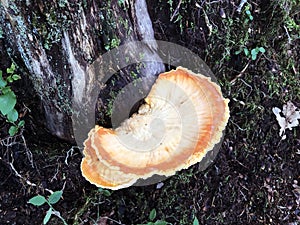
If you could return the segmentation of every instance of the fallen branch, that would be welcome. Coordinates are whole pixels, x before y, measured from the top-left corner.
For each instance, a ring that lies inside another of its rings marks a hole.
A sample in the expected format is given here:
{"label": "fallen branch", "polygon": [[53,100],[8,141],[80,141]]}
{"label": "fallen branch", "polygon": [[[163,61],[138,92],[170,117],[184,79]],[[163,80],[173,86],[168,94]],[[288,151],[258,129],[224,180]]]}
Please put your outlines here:
{"label": "fallen branch", "polygon": [[[27,179],[25,178],[21,175],[19,173],[15,168],[12,162],[10,162],[9,165],[14,172],[15,175],[21,179],[26,182],[26,184],[30,185],[29,186],[42,188],[47,191],[51,194],[53,193],[53,191],[49,189],[45,188],[44,188],[41,186],[34,183],[33,183]],[[1,160],[1,156],[0,158]]]}

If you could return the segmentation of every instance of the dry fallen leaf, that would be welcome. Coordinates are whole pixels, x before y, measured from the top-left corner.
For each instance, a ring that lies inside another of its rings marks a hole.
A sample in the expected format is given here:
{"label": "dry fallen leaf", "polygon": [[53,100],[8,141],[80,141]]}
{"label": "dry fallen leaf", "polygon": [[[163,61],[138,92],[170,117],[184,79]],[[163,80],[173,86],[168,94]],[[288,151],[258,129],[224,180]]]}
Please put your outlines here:
{"label": "dry fallen leaf", "polygon": [[286,129],[292,130],[292,128],[298,126],[299,124],[298,118],[299,120],[300,118],[300,111],[298,111],[296,106],[290,101],[288,101],[286,105],[283,106],[283,110],[279,109],[280,108],[274,107],[272,110],[273,112],[276,116],[276,118],[280,127],[279,135],[282,136],[283,141],[285,138],[286,140],[286,135],[284,135]]}

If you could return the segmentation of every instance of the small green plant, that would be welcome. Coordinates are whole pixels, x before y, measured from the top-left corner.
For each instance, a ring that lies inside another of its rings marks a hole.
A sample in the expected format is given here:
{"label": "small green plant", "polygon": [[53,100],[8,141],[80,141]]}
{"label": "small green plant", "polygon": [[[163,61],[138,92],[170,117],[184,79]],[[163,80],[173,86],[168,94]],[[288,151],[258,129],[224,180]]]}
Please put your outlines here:
{"label": "small green plant", "polygon": [[106,197],[112,196],[110,195],[112,194],[109,190],[105,189],[104,189],[100,187],[99,189],[98,187],[98,191]]}
{"label": "small green plant", "polygon": [[253,17],[251,11],[251,5],[249,4],[248,3],[245,7],[244,13],[245,11],[246,17],[245,22],[248,23],[250,22],[248,21],[253,21],[254,18]]}
{"label": "small green plant", "polygon": [[194,215],[193,225],[199,225],[199,221],[197,217]]}
{"label": "small green plant", "polygon": [[21,77],[15,73],[16,68],[15,64],[12,64],[10,68],[7,68],[6,72],[7,74],[6,78],[3,78],[3,73],[0,69],[0,111],[2,116],[11,124],[12,124],[9,129],[9,133],[11,137],[12,136],[15,135],[18,131],[18,130],[24,126],[25,122],[22,120],[17,123],[19,116],[18,112],[15,108],[16,102],[16,96],[10,86],[14,81],[21,79]]}
{"label": "small green plant", "polygon": [[262,47],[257,47],[251,50],[251,58],[252,60],[256,60],[258,54],[261,53],[265,53],[265,49]]}
{"label": "small green plant", "polygon": [[245,12],[248,17],[248,18],[251,22],[253,19],[253,17],[250,10],[248,9],[247,8]]}
{"label": "small green plant", "polygon": [[120,6],[125,5],[126,1],[125,3],[125,0],[118,0],[118,5]]}
{"label": "small green plant", "polygon": [[261,47],[257,47],[252,49],[251,51],[246,47],[244,47],[234,53],[237,55],[241,53],[243,51],[246,57],[251,57],[252,60],[256,60],[257,59],[257,55],[260,53],[265,53],[265,48]]}
{"label": "small green plant", "polygon": [[166,225],[171,224],[167,222],[162,220],[156,220],[154,223],[155,217],[156,219],[156,214],[157,214],[155,209],[152,209],[149,215],[149,219],[150,221],[145,224],[138,224],[141,225]]}
{"label": "small green plant", "polygon": [[120,39],[116,38],[111,38],[113,39],[110,39],[108,43],[103,47],[108,51],[115,48],[119,46],[121,42]]}
{"label": "small green plant", "polygon": [[49,205],[49,208],[43,220],[43,224],[47,224],[53,214],[62,220],[64,225],[67,225],[66,221],[64,219],[60,214],[60,212],[54,209],[53,205],[57,203],[60,199],[62,196],[63,192],[61,189],[60,191],[56,191],[51,194],[47,199],[43,196],[42,195],[38,195],[31,198],[28,202],[36,206],[41,206],[46,203]]}

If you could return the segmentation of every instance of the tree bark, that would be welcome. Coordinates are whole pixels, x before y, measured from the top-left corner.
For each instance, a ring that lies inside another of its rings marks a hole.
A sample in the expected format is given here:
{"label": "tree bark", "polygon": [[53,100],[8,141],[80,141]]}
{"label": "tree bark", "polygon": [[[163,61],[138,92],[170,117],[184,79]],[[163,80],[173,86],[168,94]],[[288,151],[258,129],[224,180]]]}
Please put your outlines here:
{"label": "tree bark", "polygon": [[[109,50],[132,41],[141,41],[140,45],[128,45],[125,50],[131,58],[137,57],[137,52],[142,52],[144,57],[155,62],[144,62],[137,71],[137,77],[148,77],[150,82],[145,84],[148,90],[154,80],[152,76],[164,71],[164,66],[156,52],[156,48],[152,26],[145,0],[136,0],[122,1],[114,0],[105,2],[93,0],[82,1],[78,0],[56,0],[52,1],[30,0],[17,1],[13,0],[2,0],[0,7],[0,22],[4,37],[4,43],[7,54],[23,69],[28,71],[35,90],[41,99],[46,119],[46,124],[50,132],[58,137],[72,142],[76,140],[79,145],[87,136],[87,132],[95,123],[95,117],[91,118],[96,109],[99,113],[97,120],[107,120],[108,100],[111,96],[112,90],[122,87],[129,83],[134,79],[130,71],[133,67],[127,67],[126,63],[117,62],[124,67],[117,66],[112,56],[104,59],[102,55]],[[115,80],[104,78],[107,74],[118,74]],[[91,96],[101,93],[97,103]],[[78,136],[75,132],[76,127],[83,128]],[[116,81],[120,82],[116,86],[112,83]],[[108,81],[107,86],[104,85],[104,81]],[[119,57],[118,60],[126,60]]]}

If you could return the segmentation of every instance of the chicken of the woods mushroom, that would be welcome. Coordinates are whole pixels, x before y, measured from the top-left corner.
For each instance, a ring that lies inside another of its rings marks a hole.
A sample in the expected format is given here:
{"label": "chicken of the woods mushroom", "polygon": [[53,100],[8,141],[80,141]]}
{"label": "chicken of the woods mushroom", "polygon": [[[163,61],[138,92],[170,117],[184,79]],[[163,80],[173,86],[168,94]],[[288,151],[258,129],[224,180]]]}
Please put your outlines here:
{"label": "chicken of the woods mushroom", "polygon": [[97,125],[89,132],[88,137],[84,143],[83,158],[81,165],[82,174],[89,182],[99,187],[112,189],[114,190],[128,187],[132,185],[139,179],[146,179],[155,174],[166,176],[174,175],[178,171],[189,167],[201,161],[208,151],[212,150],[215,144],[219,142],[229,118],[228,99],[223,98],[220,87],[208,77],[193,72],[181,67],[174,70],[160,74],[151,89],[143,104],[136,113],[126,120],[117,129],[109,129]]}

